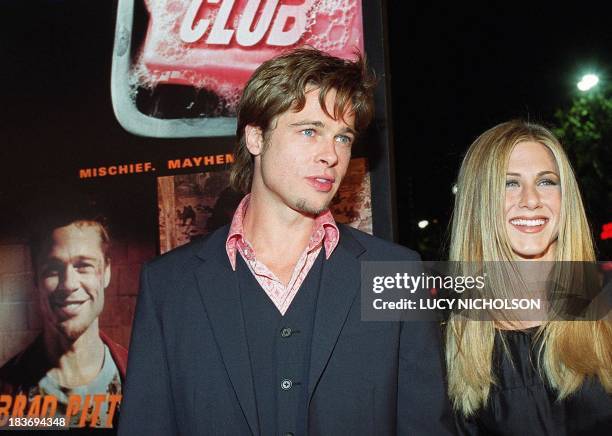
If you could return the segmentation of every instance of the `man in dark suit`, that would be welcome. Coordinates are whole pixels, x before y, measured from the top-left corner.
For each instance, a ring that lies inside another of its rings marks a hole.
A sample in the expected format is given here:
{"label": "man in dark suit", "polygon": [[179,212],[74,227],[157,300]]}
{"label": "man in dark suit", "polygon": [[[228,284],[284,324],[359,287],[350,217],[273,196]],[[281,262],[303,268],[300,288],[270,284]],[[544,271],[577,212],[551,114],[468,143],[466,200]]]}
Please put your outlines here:
{"label": "man in dark suit", "polygon": [[335,223],[327,208],[347,170],[355,137],[366,128],[373,115],[372,94],[375,82],[361,59],[345,61],[312,49],[299,49],[268,61],[257,69],[246,86],[238,110],[236,161],[232,171],[232,186],[250,192],[241,202],[229,227],[223,227],[205,239],[182,247],[148,264],[143,270],[130,353],[119,435],[154,434],[300,435],[439,434],[445,433],[446,405],[437,328],[434,323],[364,322],[360,320],[360,261],[418,260],[414,252]]}

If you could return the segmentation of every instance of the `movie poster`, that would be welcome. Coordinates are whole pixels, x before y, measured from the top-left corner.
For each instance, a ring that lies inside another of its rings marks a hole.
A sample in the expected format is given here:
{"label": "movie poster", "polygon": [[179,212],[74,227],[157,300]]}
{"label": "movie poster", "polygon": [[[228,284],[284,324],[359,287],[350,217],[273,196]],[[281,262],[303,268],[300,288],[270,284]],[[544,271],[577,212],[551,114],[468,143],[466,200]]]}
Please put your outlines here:
{"label": "movie poster", "polygon": [[[15,26],[3,29],[2,39],[13,48],[2,55],[11,65],[5,107],[12,108],[6,119],[1,159],[8,165],[0,181],[0,418],[0,429],[105,429],[113,433],[121,410],[121,394],[142,264],[161,254],[194,240],[228,223],[242,195],[229,188],[229,173],[233,160],[236,104],[245,81],[260,63],[287,49],[307,44],[349,58],[355,49],[381,48],[379,38],[369,43],[364,38],[364,25],[374,36],[380,32],[381,3],[356,0],[207,1],[203,0],[124,0],[96,3],[96,7],[75,1],[47,1],[35,9],[17,0],[2,3],[1,14],[14,17]],[[373,234],[376,228],[376,212],[385,218],[389,213],[383,200],[373,208],[374,177],[389,166],[383,155],[372,159],[368,150],[389,133],[374,129],[355,149],[345,181],[331,207],[337,220]],[[79,203],[95,211],[82,226],[70,224],[52,228],[58,211],[76,210]],[[94,262],[75,263],[61,253],[75,252],[74,239]],[[70,344],[90,337],[90,352],[70,353]],[[85,362],[79,377],[59,369]],[[77,290],[79,280],[93,282],[88,293]],[[42,234],[38,248],[32,248],[32,233]],[[108,240],[103,237],[97,219],[103,221]],[[373,62],[374,69],[381,70],[383,65]],[[72,320],[83,322],[73,329]],[[28,21],[28,29],[17,24]]]}

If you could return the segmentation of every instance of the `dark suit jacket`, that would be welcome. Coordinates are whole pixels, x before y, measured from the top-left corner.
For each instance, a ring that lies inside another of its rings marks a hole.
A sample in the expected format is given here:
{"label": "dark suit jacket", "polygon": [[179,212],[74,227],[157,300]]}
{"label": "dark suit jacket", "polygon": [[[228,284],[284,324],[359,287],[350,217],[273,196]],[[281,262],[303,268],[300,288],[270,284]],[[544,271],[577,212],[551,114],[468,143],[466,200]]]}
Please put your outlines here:
{"label": "dark suit jacket", "polygon": [[[143,269],[129,355],[128,372],[121,409],[119,434],[129,436],[141,434],[168,435],[174,434],[239,435],[259,434],[258,416],[236,274],[232,271],[225,249],[227,225],[204,239],[180,248],[150,262]],[[324,261],[312,339],[307,411],[308,433],[313,435],[446,434],[453,425],[449,417],[441,361],[438,326],[434,323],[364,322],[360,320],[360,260],[418,260],[418,253],[344,226],[339,226],[341,235],[338,245],[329,259]]]}

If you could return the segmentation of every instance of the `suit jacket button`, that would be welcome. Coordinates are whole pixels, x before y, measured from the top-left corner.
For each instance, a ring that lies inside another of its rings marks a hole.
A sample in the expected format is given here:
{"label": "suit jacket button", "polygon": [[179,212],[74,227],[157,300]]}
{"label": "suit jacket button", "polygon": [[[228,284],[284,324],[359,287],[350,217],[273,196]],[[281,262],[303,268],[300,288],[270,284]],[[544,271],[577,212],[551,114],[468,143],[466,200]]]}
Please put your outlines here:
{"label": "suit jacket button", "polygon": [[292,333],[292,329],[288,327],[286,327],[281,330],[281,337],[285,338],[290,337]]}
{"label": "suit jacket button", "polygon": [[281,389],[286,390],[288,390],[292,388],[292,381],[288,379],[283,379],[281,382]]}

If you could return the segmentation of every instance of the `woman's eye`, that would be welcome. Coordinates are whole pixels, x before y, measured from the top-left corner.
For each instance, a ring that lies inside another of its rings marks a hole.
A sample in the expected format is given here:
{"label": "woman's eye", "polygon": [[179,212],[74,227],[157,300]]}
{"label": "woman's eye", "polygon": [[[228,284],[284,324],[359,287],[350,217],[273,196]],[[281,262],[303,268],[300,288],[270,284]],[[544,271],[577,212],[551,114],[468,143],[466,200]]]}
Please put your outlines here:
{"label": "woman's eye", "polygon": [[301,131],[305,137],[306,136],[310,137],[314,136],[315,132],[315,130],[313,129],[305,129]]}
{"label": "woman's eye", "polygon": [[507,180],[505,184],[505,185],[507,188],[514,187],[519,187],[519,184],[517,180]]}
{"label": "woman's eye", "polygon": [[553,180],[549,179],[541,179],[538,184],[542,186],[556,186],[557,184],[557,182]]}

